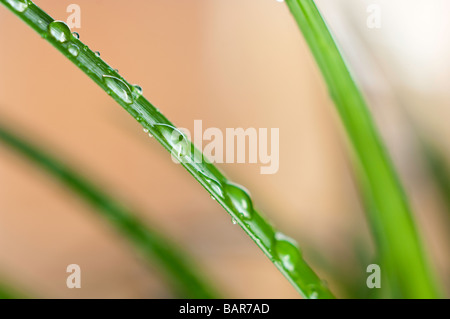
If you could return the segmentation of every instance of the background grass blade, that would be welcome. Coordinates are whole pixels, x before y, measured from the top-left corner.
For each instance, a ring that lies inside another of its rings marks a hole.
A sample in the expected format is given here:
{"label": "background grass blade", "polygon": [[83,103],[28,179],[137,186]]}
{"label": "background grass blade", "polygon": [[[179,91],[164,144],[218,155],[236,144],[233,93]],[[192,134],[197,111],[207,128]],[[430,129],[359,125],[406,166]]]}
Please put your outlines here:
{"label": "background grass blade", "polygon": [[[95,208],[99,213],[124,234],[127,239],[151,262],[157,264],[180,297],[193,298],[214,298],[218,296],[200,275],[198,270],[180,250],[166,238],[155,230],[148,227],[126,208],[98,188],[61,162],[46,154],[41,150],[10,132],[0,125],[0,141],[21,154],[45,170],[61,182],[81,198]],[[8,291],[4,290],[2,294],[6,295]]]}
{"label": "background grass blade", "polygon": [[420,147],[424,156],[426,163],[428,169],[442,197],[445,202],[447,211],[450,217],[450,173],[447,162],[441,151],[423,138],[420,138]]}
{"label": "background grass blade", "polygon": [[324,21],[313,0],[286,0],[287,4],[303,34],[313,54],[324,77],[330,93],[353,147],[357,173],[362,190],[362,194],[368,204],[368,216],[376,241],[383,272],[388,280],[391,291],[395,297],[418,298],[431,298],[439,296],[435,283],[431,275],[411,212],[408,201],[389,157],[382,143],[361,93],[353,80],[339,51]]}
{"label": "background grass blade", "polygon": [[26,295],[20,292],[16,289],[12,287],[9,283],[6,283],[2,281],[0,281],[0,299],[29,299],[29,296]]}
{"label": "background grass blade", "polygon": [[140,88],[129,83],[84,44],[75,36],[71,34],[69,28],[62,22],[56,21],[31,1],[23,0],[0,0],[7,7],[67,57],[112,97],[167,149],[231,216],[269,258],[296,289],[306,298],[333,298],[332,294],[305,261],[294,241],[278,231],[266,221],[254,207],[248,192],[242,187],[229,181],[218,169],[204,158],[202,153],[184,136],[177,129],[170,121],[143,96]]}

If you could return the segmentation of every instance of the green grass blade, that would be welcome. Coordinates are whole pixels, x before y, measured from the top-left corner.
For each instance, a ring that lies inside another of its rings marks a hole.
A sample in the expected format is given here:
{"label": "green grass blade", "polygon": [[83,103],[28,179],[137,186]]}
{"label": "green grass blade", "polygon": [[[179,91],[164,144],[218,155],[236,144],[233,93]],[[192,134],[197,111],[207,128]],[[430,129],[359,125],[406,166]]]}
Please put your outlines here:
{"label": "green grass blade", "polygon": [[447,162],[441,151],[436,147],[431,144],[424,139],[421,139],[421,147],[426,163],[428,169],[432,178],[436,185],[442,197],[445,202],[447,210],[450,214],[450,173]]}
{"label": "green grass blade", "polygon": [[29,299],[29,297],[19,292],[9,284],[7,284],[4,282],[0,282],[0,299]]}
{"label": "green grass blade", "polygon": [[332,294],[305,261],[295,243],[289,238],[277,231],[253,206],[252,200],[244,188],[231,182],[213,165],[204,159],[202,153],[185,137],[180,134],[175,138],[178,131],[172,123],[142,95],[141,91],[129,83],[77,38],[71,34],[69,29],[64,23],[56,21],[32,2],[27,0],[0,0],[3,4],[61,52],[112,97],[147,130],[151,133],[158,142],[164,146],[231,216],[275,265],[304,298],[333,298]]}
{"label": "green grass blade", "polygon": [[300,28],[312,52],[325,79],[331,96],[335,103],[338,112],[352,144],[356,160],[356,167],[365,200],[369,205],[368,216],[376,241],[382,266],[382,270],[387,277],[393,296],[409,298],[431,298],[439,296],[434,279],[432,278],[407,198],[388,155],[380,138],[362,95],[351,76],[330,32],[313,0],[287,0],[286,3]]}
{"label": "green grass blade", "polygon": [[127,239],[151,262],[157,264],[180,297],[193,298],[214,298],[218,296],[202,277],[186,256],[166,238],[153,229],[148,227],[131,212],[80,175],[70,168],[14,134],[6,130],[4,126],[0,125],[0,141],[26,157],[52,175],[90,205],[120,231],[124,234]]}

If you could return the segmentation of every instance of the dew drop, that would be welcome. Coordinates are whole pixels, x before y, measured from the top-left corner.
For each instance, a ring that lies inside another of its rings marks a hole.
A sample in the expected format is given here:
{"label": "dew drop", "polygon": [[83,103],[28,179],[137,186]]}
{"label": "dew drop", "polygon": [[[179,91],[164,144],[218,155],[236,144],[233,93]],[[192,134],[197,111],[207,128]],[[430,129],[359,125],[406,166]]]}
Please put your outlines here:
{"label": "dew drop", "polygon": [[77,45],[73,44],[70,44],[68,48],[68,50],[71,55],[75,57],[78,56],[80,50]]}
{"label": "dew drop", "polygon": [[309,285],[308,290],[309,290],[308,293],[308,298],[311,299],[318,299],[319,295],[318,288],[317,290],[316,285],[312,284],[313,285]]}
{"label": "dew drop", "polygon": [[143,90],[142,89],[139,85],[134,85],[134,89],[140,94],[142,94]]}
{"label": "dew drop", "polygon": [[7,3],[9,3],[13,9],[19,12],[24,12],[28,7],[28,0],[7,0]]}
{"label": "dew drop", "polygon": [[105,75],[103,75],[103,80],[109,89],[123,101],[128,104],[129,104],[133,103],[132,96],[130,89],[126,83],[120,79],[113,76]]}
{"label": "dew drop", "polygon": [[132,89],[132,93],[135,100],[136,99],[143,95],[143,89],[138,85],[133,85]]}
{"label": "dew drop", "polygon": [[295,271],[297,263],[302,259],[301,255],[296,243],[293,239],[283,234],[284,233],[277,232],[275,235],[274,249],[277,257],[288,271],[293,272]]}
{"label": "dew drop", "polygon": [[223,192],[222,185],[219,181],[219,180],[209,175],[209,173],[207,173],[200,169],[199,171],[198,169],[198,173],[204,176],[204,177],[214,191],[214,193],[218,195],[223,198]]}
{"label": "dew drop", "polygon": [[98,51],[96,51],[94,52],[95,56],[100,57],[100,52]]}
{"label": "dew drop", "polygon": [[236,225],[237,224],[237,220],[234,218],[232,218],[232,224]]}
{"label": "dew drop", "polygon": [[170,146],[172,154],[181,157],[187,155],[189,147],[189,143],[187,139],[184,134],[180,130],[169,124],[158,123],[153,125],[155,125],[157,129],[165,139]]}
{"label": "dew drop", "polygon": [[211,199],[213,199],[215,201],[217,200],[214,198],[215,197],[211,195],[211,197],[210,195]]}
{"label": "dew drop", "polygon": [[73,34],[74,38],[79,39],[80,37],[79,33],[77,32],[72,32],[72,36]]}
{"label": "dew drop", "polygon": [[253,206],[252,201],[248,192],[245,188],[237,184],[232,183],[228,182],[229,183],[225,184],[224,191],[225,197],[232,206],[235,211],[241,215],[246,219],[251,219],[253,212]]}
{"label": "dew drop", "polygon": [[70,29],[69,28],[64,22],[60,21],[54,21],[49,24],[48,29],[51,36],[56,40],[61,43],[63,43],[69,40],[71,35]]}
{"label": "dew drop", "polygon": [[149,131],[149,129],[145,128],[143,130],[146,134],[147,132],[149,137],[153,137],[153,136]]}

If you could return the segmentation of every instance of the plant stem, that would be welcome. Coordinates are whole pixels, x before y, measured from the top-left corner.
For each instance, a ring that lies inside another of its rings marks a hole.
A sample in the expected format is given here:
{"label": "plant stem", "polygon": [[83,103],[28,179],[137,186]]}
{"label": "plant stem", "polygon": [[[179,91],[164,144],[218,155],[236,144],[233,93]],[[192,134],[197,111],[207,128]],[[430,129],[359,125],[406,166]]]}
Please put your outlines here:
{"label": "plant stem", "polygon": [[365,201],[369,204],[368,216],[379,252],[379,256],[393,296],[409,298],[431,298],[439,296],[435,281],[432,277],[429,268],[406,195],[397,176],[393,165],[378,133],[361,93],[352,78],[327,26],[313,0],[287,0],[286,2],[305,38],[326,81],[330,94],[335,104],[353,148],[356,161],[356,168]]}
{"label": "plant stem", "polygon": [[188,298],[214,298],[218,296],[210,286],[205,282],[186,256],[174,245],[170,241],[155,230],[148,227],[126,208],[106,194],[76,172],[59,161],[45,153],[35,146],[21,139],[16,135],[6,130],[4,126],[0,125],[0,141],[1,141],[45,170],[89,204],[120,231],[124,234],[127,239],[151,262],[156,262],[166,275],[175,290],[180,296]]}
{"label": "plant stem", "polygon": [[[151,133],[158,142],[164,146],[231,216],[275,265],[304,298],[333,298],[332,294],[305,261],[296,245],[291,239],[277,231],[266,220],[254,207],[248,192],[242,187],[229,181],[215,166],[208,161],[198,149],[163,115],[143,96],[141,90],[128,82],[76,37],[70,34],[69,28],[62,22],[57,22],[41,9],[29,0],[0,0],[7,7],[67,57],[112,97],[146,129]],[[26,7],[13,5],[17,2],[26,2]]]}

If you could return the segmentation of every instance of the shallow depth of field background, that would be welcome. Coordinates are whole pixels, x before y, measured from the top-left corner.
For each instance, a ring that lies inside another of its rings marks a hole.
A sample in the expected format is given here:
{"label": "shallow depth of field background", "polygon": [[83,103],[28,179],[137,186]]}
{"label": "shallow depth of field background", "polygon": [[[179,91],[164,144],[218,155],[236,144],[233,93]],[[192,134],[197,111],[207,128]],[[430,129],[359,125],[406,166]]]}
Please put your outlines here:
{"label": "shallow depth of field background", "polygon": [[[299,242],[305,257],[329,283],[338,296],[346,297],[338,282],[343,274],[365,286],[365,268],[374,256],[370,234],[351,173],[350,157],[339,121],[317,68],[286,5],[272,0],[135,0],[129,1],[83,0],[35,1],[57,20],[67,20],[66,6],[76,2],[81,8],[81,39],[127,79],[143,87],[145,96],[176,124],[193,130],[194,120],[202,119],[204,128],[280,128],[280,168],[276,175],[261,175],[257,164],[221,164],[222,168],[231,179],[246,186],[252,194],[255,203],[279,228]],[[163,231],[193,256],[197,264],[226,296],[240,298],[297,298],[298,294],[244,233],[183,168],[170,160],[170,155],[155,141],[149,138],[128,114],[69,61],[5,8],[0,6],[0,121],[67,162],[142,214],[147,222]],[[450,214],[427,171],[417,140],[418,132],[440,149],[450,162],[450,89],[450,3],[445,0],[321,0],[318,1],[370,103],[371,108],[405,184],[424,237],[427,251],[446,286],[450,287]],[[117,233],[84,203],[27,161],[0,144],[0,280],[18,287],[32,296],[72,298],[111,297],[163,298],[173,296],[156,270],[152,270]],[[66,266],[73,263],[80,264],[82,272],[82,289],[66,288]],[[381,29],[368,29],[366,7],[372,3],[382,5]]]}

